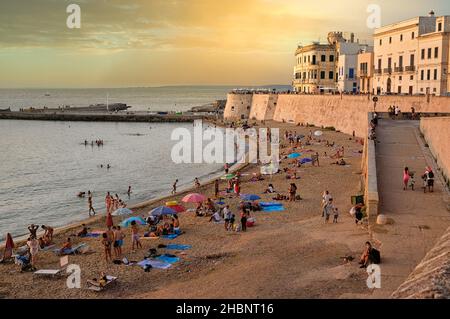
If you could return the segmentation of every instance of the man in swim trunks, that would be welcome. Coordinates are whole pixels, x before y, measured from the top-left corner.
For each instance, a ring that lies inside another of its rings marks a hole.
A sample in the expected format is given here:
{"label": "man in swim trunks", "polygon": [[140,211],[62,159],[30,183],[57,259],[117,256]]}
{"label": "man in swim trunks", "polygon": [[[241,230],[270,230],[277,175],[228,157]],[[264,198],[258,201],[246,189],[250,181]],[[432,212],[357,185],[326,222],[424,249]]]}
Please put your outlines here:
{"label": "man in swim trunks", "polygon": [[133,251],[136,243],[136,248],[142,248],[142,245],[140,241],[139,230],[139,228],[136,222],[137,221],[132,221],[131,224],[132,245],[132,249]]}

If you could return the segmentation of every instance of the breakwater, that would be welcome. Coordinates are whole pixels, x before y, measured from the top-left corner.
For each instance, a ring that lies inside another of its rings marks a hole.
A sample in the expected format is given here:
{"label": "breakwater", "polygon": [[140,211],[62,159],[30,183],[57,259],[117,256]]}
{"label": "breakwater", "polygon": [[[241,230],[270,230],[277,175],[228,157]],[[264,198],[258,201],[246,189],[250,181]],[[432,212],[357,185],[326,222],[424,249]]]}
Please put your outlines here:
{"label": "breakwater", "polygon": [[159,114],[137,113],[89,113],[82,113],[56,112],[52,113],[48,112],[41,113],[33,112],[0,112],[0,119],[29,120],[63,121],[76,121],[109,122],[187,122],[192,122],[198,119],[210,120],[215,119],[215,116],[207,115],[185,114]]}

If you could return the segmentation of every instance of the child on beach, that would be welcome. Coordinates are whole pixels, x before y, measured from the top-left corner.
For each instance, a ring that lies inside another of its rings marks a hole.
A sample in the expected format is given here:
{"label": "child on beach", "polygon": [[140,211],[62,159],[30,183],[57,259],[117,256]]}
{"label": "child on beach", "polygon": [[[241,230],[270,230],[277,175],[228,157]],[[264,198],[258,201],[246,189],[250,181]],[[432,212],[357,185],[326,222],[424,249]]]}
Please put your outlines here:
{"label": "child on beach", "polygon": [[136,222],[137,221],[132,221],[131,224],[132,243],[132,249],[133,251],[136,244],[136,249],[138,248],[142,248],[142,245],[140,241],[139,230],[139,228]]}
{"label": "child on beach", "polygon": [[339,208],[335,207],[333,213],[333,223],[337,223],[338,222],[338,218],[339,214],[338,209]]}

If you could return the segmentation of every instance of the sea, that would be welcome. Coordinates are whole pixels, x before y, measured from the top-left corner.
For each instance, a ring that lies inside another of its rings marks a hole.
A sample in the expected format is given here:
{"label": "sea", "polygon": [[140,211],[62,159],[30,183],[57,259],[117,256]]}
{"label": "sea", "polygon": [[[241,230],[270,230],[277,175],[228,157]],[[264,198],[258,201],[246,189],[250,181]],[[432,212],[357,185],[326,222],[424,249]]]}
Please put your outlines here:
{"label": "sea", "polygon": [[[15,236],[26,235],[28,224],[47,225],[57,227],[84,220],[88,217],[87,199],[77,197],[78,192],[93,192],[94,209],[104,213],[104,199],[106,192],[117,194],[129,205],[170,194],[174,180],[179,179],[179,189],[193,186],[195,176],[202,181],[221,176],[223,172],[223,164],[200,164],[174,163],[171,158],[171,150],[177,141],[171,139],[172,132],[179,127],[193,131],[193,123],[125,123],[0,120],[0,242],[8,232]],[[191,87],[129,88],[97,89],[0,89],[0,108],[10,108],[14,110],[29,107],[85,106],[98,103],[114,103],[126,103],[136,111],[186,111],[192,107],[207,104],[219,99],[226,99],[226,94],[235,87],[223,86],[197,86]],[[104,140],[103,146],[91,145],[90,141]],[[290,89],[282,86],[271,86],[279,90]],[[127,196],[127,190],[130,185],[132,190],[131,196]]]}

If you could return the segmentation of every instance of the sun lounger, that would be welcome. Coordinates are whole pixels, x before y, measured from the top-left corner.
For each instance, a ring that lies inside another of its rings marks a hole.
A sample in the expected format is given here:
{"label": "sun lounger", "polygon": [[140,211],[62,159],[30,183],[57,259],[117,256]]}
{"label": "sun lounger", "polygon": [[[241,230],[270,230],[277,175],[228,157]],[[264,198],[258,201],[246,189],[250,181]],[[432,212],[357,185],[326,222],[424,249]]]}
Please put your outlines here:
{"label": "sun lounger", "polygon": [[63,271],[63,269],[42,269],[37,271],[36,271],[32,274],[34,275],[44,277],[54,277],[62,275]]}
{"label": "sun lounger", "polygon": [[164,248],[171,250],[187,250],[192,248],[192,246],[190,245],[174,244],[169,244]]}
{"label": "sun lounger", "polygon": [[87,281],[87,289],[98,292],[102,291],[113,285],[115,283],[116,283],[118,278],[116,277],[107,275],[106,278],[107,281],[105,285],[101,286],[100,283],[90,280]]}

